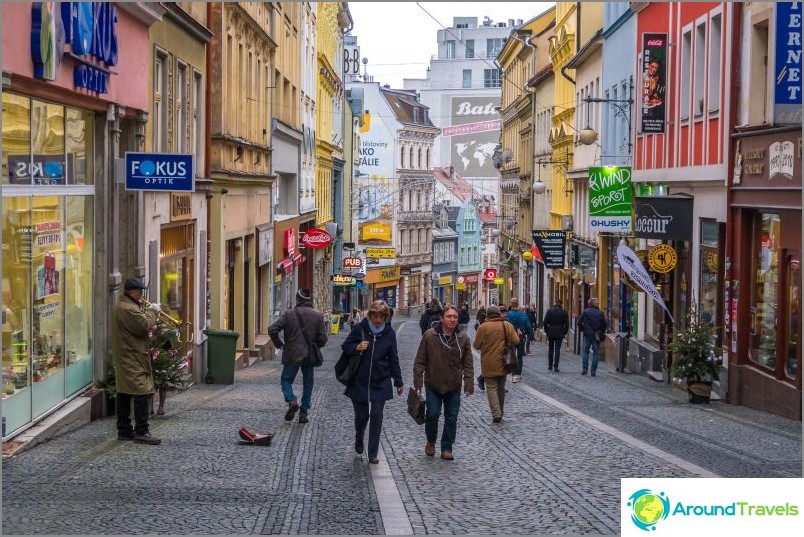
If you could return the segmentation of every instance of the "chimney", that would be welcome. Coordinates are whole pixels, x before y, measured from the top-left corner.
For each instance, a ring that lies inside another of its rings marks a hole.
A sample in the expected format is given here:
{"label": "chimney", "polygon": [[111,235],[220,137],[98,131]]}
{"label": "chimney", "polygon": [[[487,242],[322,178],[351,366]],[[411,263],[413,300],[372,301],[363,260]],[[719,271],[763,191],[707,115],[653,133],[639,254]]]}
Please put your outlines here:
{"label": "chimney", "polygon": [[509,27],[513,27],[515,22],[515,20],[513,19],[508,19],[508,25]]}

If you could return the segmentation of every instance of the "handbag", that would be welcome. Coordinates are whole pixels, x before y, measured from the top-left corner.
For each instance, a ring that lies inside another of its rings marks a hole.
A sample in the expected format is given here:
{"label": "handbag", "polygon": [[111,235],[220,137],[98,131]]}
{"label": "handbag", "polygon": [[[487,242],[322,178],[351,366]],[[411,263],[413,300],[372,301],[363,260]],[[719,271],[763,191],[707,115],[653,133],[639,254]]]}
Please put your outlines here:
{"label": "handbag", "polygon": [[[336,377],[338,381],[347,386],[351,385],[359,367],[362,357],[362,351],[353,351],[349,353],[344,351],[341,355],[335,366]],[[361,328],[361,340],[365,340],[365,333]]]}
{"label": "handbag", "polygon": [[298,319],[303,336],[308,346],[308,355],[304,363],[305,366],[320,367],[323,363],[323,356],[319,347],[313,343],[311,343],[303,321],[301,316],[296,308],[293,309]]}
{"label": "handbag", "polygon": [[598,342],[604,342],[606,338],[605,332],[604,328],[596,331],[596,337]]}
{"label": "handbag", "polygon": [[407,399],[407,412],[412,417],[416,424],[421,425],[425,423],[425,401],[417,391],[412,387],[410,387]]}
{"label": "handbag", "polygon": [[510,345],[507,335],[507,331],[505,325],[505,321],[503,321],[503,327],[505,342],[502,358],[504,367],[509,373],[514,373],[518,368],[519,362],[516,347]]}

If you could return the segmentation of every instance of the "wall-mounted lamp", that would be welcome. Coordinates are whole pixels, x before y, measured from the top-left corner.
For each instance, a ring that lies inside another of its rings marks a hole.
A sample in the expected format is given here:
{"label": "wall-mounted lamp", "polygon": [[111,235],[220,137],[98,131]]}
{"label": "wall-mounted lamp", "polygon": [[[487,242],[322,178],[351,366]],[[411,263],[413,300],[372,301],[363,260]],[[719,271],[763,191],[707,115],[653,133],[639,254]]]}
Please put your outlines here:
{"label": "wall-mounted lamp", "polygon": [[[589,126],[589,103],[607,103],[612,105],[616,108],[618,113],[623,114],[628,123],[628,140],[627,142],[629,155],[631,152],[632,145],[630,140],[631,124],[631,108],[634,102],[633,98],[625,99],[619,99],[597,98],[587,97],[582,100],[587,103],[587,126],[581,130],[578,137],[578,141],[584,145],[592,145],[597,139],[598,133]],[[629,91],[633,88],[630,85]]]}

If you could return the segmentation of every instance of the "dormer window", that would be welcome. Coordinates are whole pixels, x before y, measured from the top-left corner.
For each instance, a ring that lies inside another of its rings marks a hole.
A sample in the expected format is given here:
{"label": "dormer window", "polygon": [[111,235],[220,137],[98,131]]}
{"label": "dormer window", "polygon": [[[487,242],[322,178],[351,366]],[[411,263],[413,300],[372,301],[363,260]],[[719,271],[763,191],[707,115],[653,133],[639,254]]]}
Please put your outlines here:
{"label": "dormer window", "polygon": [[413,119],[414,123],[418,123],[419,121],[419,109],[418,107],[414,107],[413,110]]}

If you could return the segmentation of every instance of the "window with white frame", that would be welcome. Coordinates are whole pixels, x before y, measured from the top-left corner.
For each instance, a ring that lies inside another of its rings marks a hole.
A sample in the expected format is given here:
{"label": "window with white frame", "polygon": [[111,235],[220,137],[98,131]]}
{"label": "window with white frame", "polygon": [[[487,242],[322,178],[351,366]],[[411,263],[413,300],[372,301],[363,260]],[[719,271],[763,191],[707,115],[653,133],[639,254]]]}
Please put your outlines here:
{"label": "window with white frame", "polygon": [[462,89],[470,89],[472,84],[472,69],[463,69],[462,72]]}
{"label": "window with white frame", "polygon": [[721,77],[721,58],[722,18],[720,14],[712,16],[710,24],[709,63],[708,108],[710,112],[718,111],[720,107]]}
{"label": "window with white frame", "polygon": [[680,116],[681,120],[690,118],[689,117],[691,82],[691,54],[692,34],[691,30],[683,33],[682,38],[680,72]]}
{"label": "window with white frame", "polygon": [[501,51],[505,42],[505,38],[493,38],[491,39],[487,39],[487,58],[495,58]]}
{"label": "window with white frame", "polygon": [[769,22],[767,18],[752,24],[750,36],[749,97],[749,124],[756,125],[769,122],[769,112],[768,99],[769,95],[768,64],[769,40]]}
{"label": "window with white frame", "polygon": [[154,65],[153,112],[154,116],[153,121],[153,147],[155,151],[166,151],[167,147],[167,119],[168,107],[167,98],[168,62],[168,57],[166,52],[159,49],[155,49]]}
{"label": "window with white frame", "polygon": [[186,153],[188,150],[187,108],[189,104],[187,99],[188,89],[188,69],[186,64],[177,60],[176,70],[175,107],[175,138],[174,151],[180,153]]}
{"label": "window with white frame", "polygon": [[706,78],[706,71],[705,67],[706,57],[706,24],[702,23],[696,26],[695,37],[694,62],[693,66],[694,70],[693,113],[696,118],[703,114],[705,105],[704,100],[704,93]]}
{"label": "window with white frame", "polygon": [[446,44],[446,55],[447,59],[455,59],[456,57],[456,42],[453,40],[448,40]]}
{"label": "window with white frame", "polygon": [[484,69],[484,88],[496,88],[501,87],[501,71],[498,69]]}
{"label": "window with white frame", "polygon": [[196,172],[199,173],[204,169],[204,159],[205,157],[203,149],[204,142],[203,123],[202,119],[204,92],[202,72],[193,70],[193,91],[191,120],[192,124],[191,128],[192,132],[192,146],[195,152],[196,162]]}
{"label": "window with white frame", "polygon": [[470,59],[475,58],[474,45],[475,44],[474,40],[466,40],[465,45],[465,58]]}

